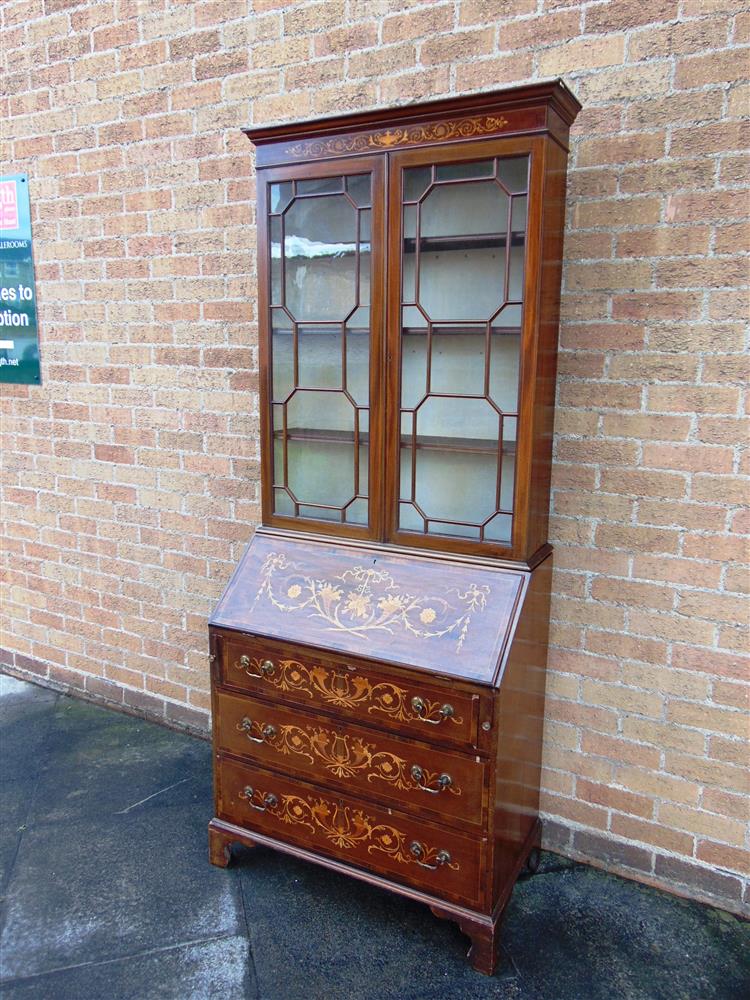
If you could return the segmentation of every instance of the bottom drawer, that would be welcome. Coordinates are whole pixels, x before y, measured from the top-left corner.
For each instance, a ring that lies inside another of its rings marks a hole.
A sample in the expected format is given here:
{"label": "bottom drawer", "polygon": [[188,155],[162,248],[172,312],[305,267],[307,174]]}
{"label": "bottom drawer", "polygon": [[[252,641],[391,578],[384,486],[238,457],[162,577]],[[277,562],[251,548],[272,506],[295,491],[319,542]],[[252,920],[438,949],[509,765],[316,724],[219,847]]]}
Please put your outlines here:
{"label": "bottom drawer", "polygon": [[475,907],[480,901],[480,874],[483,869],[486,841],[459,834],[347,796],[339,796],[299,781],[229,760],[218,759],[216,772],[218,817],[249,830],[255,830],[388,876],[424,889],[434,895]]}

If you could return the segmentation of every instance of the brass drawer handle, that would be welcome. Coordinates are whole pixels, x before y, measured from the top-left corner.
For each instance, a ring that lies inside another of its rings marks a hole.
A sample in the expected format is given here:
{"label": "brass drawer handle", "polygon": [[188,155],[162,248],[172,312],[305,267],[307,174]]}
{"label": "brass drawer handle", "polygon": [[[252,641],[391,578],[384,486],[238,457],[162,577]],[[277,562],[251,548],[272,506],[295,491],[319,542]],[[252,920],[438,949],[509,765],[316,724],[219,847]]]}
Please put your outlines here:
{"label": "brass drawer handle", "polygon": [[[269,677],[273,675],[275,671],[275,665],[272,660],[266,659],[261,662],[259,666],[259,674],[250,674],[250,676],[258,676]],[[243,654],[239,660],[239,666],[247,672],[251,664],[251,661],[248,655]]]}
{"label": "brass drawer handle", "polygon": [[451,776],[444,772],[439,775],[435,781],[438,786],[437,788],[430,787],[430,782],[427,781],[425,772],[423,768],[416,764],[411,767],[411,775],[419,788],[424,791],[433,794],[438,794],[442,791],[451,787],[453,783]]}
{"label": "brass drawer handle", "polygon": [[427,706],[425,700],[418,696],[414,696],[411,700],[411,707],[416,714],[422,717],[422,721],[434,725],[439,725],[441,722],[454,716],[455,711],[452,705],[448,703],[442,705],[438,713],[439,717],[436,719],[431,719],[424,716]]}
{"label": "brass drawer handle", "polygon": [[260,812],[264,812],[268,809],[274,809],[278,804],[278,799],[276,795],[270,792],[265,794],[261,806],[252,801],[255,794],[255,789],[248,785],[243,790],[242,797],[246,799],[250,807]]}
{"label": "brass drawer handle", "polygon": [[246,737],[251,741],[261,744],[268,740],[272,739],[276,736],[277,732],[276,728],[272,724],[267,724],[260,729],[261,737],[251,735],[255,724],[253,720],[246,716],[244,716],[239,724],[238,729],[245,733]]}
{"label": "brass drawer handle", "polygon": [[435,856],[435,864],[426,863],[420,860],[425,854],[425,849],[421,843],[415,840],[410,845],[410,852],[420,866],[429,870],[436,870],[442,866],[451,864],[451,854],[446,850],[439,850]]}

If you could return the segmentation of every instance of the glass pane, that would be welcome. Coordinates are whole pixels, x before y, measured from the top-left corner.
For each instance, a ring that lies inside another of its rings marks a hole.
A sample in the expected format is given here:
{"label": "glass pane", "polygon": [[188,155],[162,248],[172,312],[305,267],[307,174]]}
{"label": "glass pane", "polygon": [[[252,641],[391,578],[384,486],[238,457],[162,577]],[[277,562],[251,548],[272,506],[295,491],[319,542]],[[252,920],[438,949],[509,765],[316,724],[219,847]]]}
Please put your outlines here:
{"label": "glass pane", "polygon": [[289,489],[301,503],[323,504],[342,507],[355,496],[353,468],[353,444],[331,441],[313,441],[290,439],[288,443],[289,463]]}
{"label": "glass pane", "polygon": [[[417,220],[417,205],[405,205],[403,211],[403,232],[404,238],[413,240],[416,236]],[[413,251],[413,247],[406,248]]]}
{"label": "glass pane", "polygon": [[508,287],[506,297],[509,301],[518,301],[523,299],[523,282],[525,253],[523,246],[512,246],[509,255],[510,260],[508,278]]}
{"label": "glass pane", "polygon": [[427,338],[424,334],[419,333],[403,337],[402,343],[402,368],[401,391],[401,405],[405,408],[414,408],[424,396],[427,390],[426,380],[427,376],[426,364],[427,352],[426,342]]}
{"label": "glass pane", "polygon": [[505,268],[505,249],[499,246],[494,249],[464,249],[461,253],[421,251],[420,256],[420,279],[418,300],[424,311],[433,321],[474,322],[490,319],[504,302]]}
{"label": "glass pane", "polygon": [[[370,235],[371,215],[370,204],[370,176],[359,175],[352,177],[307,178],[295,182],[294,197],[290,184],[282,192],[280,184],[271,194],[271,205],[283,206],[283,216],[271,216],[269,223],[273,302],[284,301],[284,308],[271,308],[273,405],[274,483],[289,490],[274,490],[275,511],[293,516],[337,522],[366,523],[368,514],[369,460],[368,428],[370,328]],[[355,419],[358,415],[360,438],[355,449]]]}
{"label": "glass pane", "polygon": [[359,212],[360,224],[360,248],[361,252],[369,251],[371,236],[371,210],[365,209]]}
{"label": "glass pane", "polygon": [[[369,247],[366,251],[361,249],[359,256],[359,296],[358,301],[361,307],[367,307],[367,316],[362,316],[359,325],[366,325],[361,322],[366,319],[368,325],[369,323],[370,285],[371,263],[371,257]],[[356,322],[351,325],[358,325]]]}
{"label": "glass pane", "polygon": [[404,202],[415,201],[424,193],[431,181],[431,168],[427,167],[416,167],[405,170],[403,175],[404,179]]}
{"label": "glass pane", "polygon": [[469,234],[504,234],[507,228],[508,206],[508,196],[494,181],[479,181],[453,185],[437,186],[427,196],[421,206],[421,237],[440,237]]}
{"label": "glass pane", "polygon": [[468,447],[475,447],[484,442],[496,443],[499,436],[500,416],[486,399],[458,398],[431,396],[417,409],[417,431],[418,439],[433,439],[439,441],[452,441],[459,440]]}
{"label": "glass pane", "polygon": [[432,392],[477,395],[484,394],[486,359],[486,338],[484,330],[477,329],[474,333],[470,327],[464,332],[454,333],[451,328],[434,327],[432,341],[432,359],[430,388]]}
{"label": "glass pane", "polygon": [[461,525],[431,520],[428,523],[427,530],[429,534],[435,534],[469,538],[478,540],[480,536],[480,530],[478,526],[470,525]]}
{"label": "glass pane", "polygon": [[505,413],[516,413],[518,408],[519,365],[520,358],[518,338],[504,334],[493,334],[491,340],[490,369],[490,388],[489,395],[499,410]]}
{"label": "glass pane", "polygon": [[438,180],[490,178],[494,176],[495,166],[495,160],[485,160],[471,163],[447,164],[438,165],[436,169],[436,178]]}
{"label": "glass pane", "polygon": [[344,320],[356,306],[357,243],[356,238],[357,211],[344,196],[329,195],[317,198],[295,200],[285,214],[285,286],[287,307],[296,320]]}
{"label": "glass pane", "polygon": [[528,157],[524,156],[515,158],[499,159],[497,173],[498,181],[511,193],[527,191],[528,181]]}
{"label": "glass pane", "polygon": [[433,321],[489,319],[501,305],[504,299],[507,229],[509,205],[509,198],[493,180],[437,187],[430,192],[421,207],[421,227],[418,235],[419,303]]}
{"label": "glass pane", "polygon": [[496,317],[493,323],[493,327],[500,328],[505,331],[515,331],[520,333],[522,320],[522,306],[519,304],[510,304],[503,307]]}
{"label": "glass pane", "polygon": [[[400,501],[406,501],[411,500],[412,494],[412,459],[413,449],[410,447],[402,447],[401,451],[400,486]],[[421,523],[419,528],[422,529]]]}
{"label": "glass pane", "polygon": [[514,453],[517,441],[517,428],[518,422],[516,417],[503,416],[503,445],[505,450],[509,453]]}
{"label": "glass pane", "polygon": [[348,433],[351,441],[354,427],[354,408],[343,394],[336,392],[326,392],[298,389],[287,404],[287,418],[288,428],[300,431],[334,430]]}
{"label": "glass pane", "polygon": [[274,333],[284,333],[288,335],[292,334],[293,323],[287,312],[281,307],[274,307],[271,311],[271,322]]}
{"label": "glass pane", "polygon": [[305,505],[300,505],[300,516],[305,518],[322,520],[327,521],[340,522],[342,518],[340,509],[331,509],[324,507],[316,507]]}
{"label": "glass pane", "polygon": [[[285,453],[284,446],[284,439],[280,437],[275,437],[273,442],[274,460],[274,485],[285,483],[285,474],[284,457]],[[285,490],[274,490],[276,500],[286,492]]]}
{"label": "glass pane", "polygon": [[358,498],[352,502],[346,510],[346,521],[349,523],[361,524],[362,525],[367,524],[368,518],[368,503],[366,499]]}
{"label": "glass pane", "polygon": [[353,202],[359,207],[364,207],[370,205],[371,201],[371,190],[370,178],[368,174],[357,175],[346,177],[346,189]]}
{"label": "glass pane", "polygon": [[339,177],[333,177],[331,178],[322,178],[303,180],[298,180],[296,183],[298,196],[325,193],[335,193],[343,191],[343,178]]}
{"label": "glass pane", "polygon": [[527,210],[527,198],[524,196],[517,196],[512,199],[511,226],[511,230],[515,233],[525,233],[526,228]]}
{"label": "glass pane", "polygon": [[366,331],[347,329],[346,334],[346,389],[357,404],[366,406],[369,402],[369,337]]}
{"label": "glass pane", "polygon": [[512,516],[508,514],[498,514],[486,525],[484,535],[487,540],[499,541],[509,544],[511,540],[512,522]]}
{"label": "glass pane", "polygon": [[273,381],[273,401],[282,402],[290,395],[294,386],[294,381],[292,343],[291,333],[278,332],[274,330],[272,338],[272,349],[273,363],[272,367]]}
{"label": "glass pane", "polygon": [[477,524],[492,516],[496,509],[495,502],[497,471],[497,455],[490,453],[445,452],[428,448],[418,448],[416,463],[416,502],[429,518]]}
{"label": "glass pane", "polygon": [[369,492],[369,443],[360,444],[359,453],[359,479],[357,493],[367,495]]}
{"label": "glass pane", "polygon": [[270,235],[271,245],[270,249],[271,265],[271,305],[282,303],[282,255],[281,251],[282,237],[282,221],[280,216],[273,216],[270,220]]}
{"label": "glass pane", "polygon": [[425,528],[424,520],[411,503],[399,503],[399,510],[400,526],[401,530],[424,532]]}
{"label": "glass pane", "polygon": [[417,307],[411,306],[405,306],[402,311],[402,323],[404,328],[410,331],[415,330],[420,330],[426,333],[427,321],[423,313]]}
{"label": "glass pane", "polygon": [[282,212],[290,202],[292,195],[292,183],[289,181],[270,185],[270,213],[278,213]]}
{"label": "glass pane", "polygon": [[[402,257],[403,283],[403,302],[416,302],[416,277],[415,258],[414,254],[405,252]],[[415,319],[417,325],[424,325],[424,318],[417,315]]]}
{"label": "glass pane", "polygon": [[294,504],[289,495],[283,488],[276,488],[274,491],[274,497],[275,513],[283,515],[294,516]]}
{"label": "glass pane", "polygon": [[502,458],[500,502],[499,509],[506,511],[513,511],[513,499],[515,480],[515,453],[504,453]]}
{"label": "glass pane", "polygon": [[319,388],[342,388],[342,333],[340,328],[337,330],[324,327],[312,327],[300,325],[298,331],[299,381],[300,387]]}

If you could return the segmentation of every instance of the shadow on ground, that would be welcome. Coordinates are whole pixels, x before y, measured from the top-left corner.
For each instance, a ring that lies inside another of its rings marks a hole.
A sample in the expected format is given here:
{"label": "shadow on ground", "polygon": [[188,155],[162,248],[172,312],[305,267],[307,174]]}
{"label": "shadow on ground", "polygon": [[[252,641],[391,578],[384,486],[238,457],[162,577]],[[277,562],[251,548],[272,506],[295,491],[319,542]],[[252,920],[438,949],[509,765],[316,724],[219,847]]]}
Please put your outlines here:
{"label": "shadow on ground", "polygon": [[208,865],[206,823],[211,818],[210,747],[204,741],[0,676],[0,927],[0,996],[5,1000],[396,1000],[737,1000],[750,994],[750,928],[733,917],[547,854],[538,874],[517,884],[505,921],[500,965],[493,979],[476,974],[464,960],[468,942],[453,924],[437,920],[425,907],[261,848],[251,852],[236,849],[234,866],[225,871]]}

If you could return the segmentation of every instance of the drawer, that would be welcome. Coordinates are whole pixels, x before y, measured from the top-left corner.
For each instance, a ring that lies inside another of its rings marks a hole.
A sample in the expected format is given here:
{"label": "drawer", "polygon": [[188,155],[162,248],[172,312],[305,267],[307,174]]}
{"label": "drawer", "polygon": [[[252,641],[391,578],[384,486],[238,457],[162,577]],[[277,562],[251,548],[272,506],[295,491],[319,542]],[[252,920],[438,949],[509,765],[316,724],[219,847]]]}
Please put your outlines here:
{"label": "drawer", "polygon": [[465,905],[477,905],[480,901],[481,886],[480,875],[486,849],[486,841],[378,807],[349,796],[338,796],[303,782],[249,765],[221,758],[217,761],[216,788],[218,817],[248,830],[254,830],[413,885],[439,897],[460,901]]}
{"label": "drawer", "polygon": [[257,763],[296,772],[316,782],[340,786],[343,791],[391,801],[422,812],[427,810],[473,825],[480,826],[484,815],[483,804],[487,764],[477,757],[444,750],[352,724],[347,720],[342,724],[324,716],[316,716],[295,708],[217,691],[215,722],[217,747],[224,751],[250,758]]}
{"label": "drawer", "polygon": [[402,674],[390,675],[378,670],[375,666],[344,661],[340,663],[323,655],[312,655],[277,645],[271,640],[223,637],[221,643],[221,678],[225,686],[313,709],[319,708],[356,721],[396,729],[416,738],[474,748],[477,744],[479,713],[479,695],[447,688]]}

